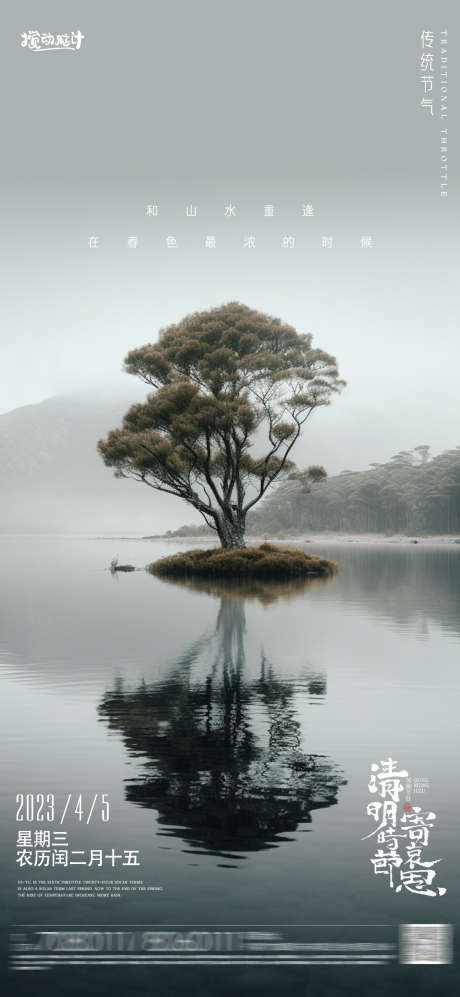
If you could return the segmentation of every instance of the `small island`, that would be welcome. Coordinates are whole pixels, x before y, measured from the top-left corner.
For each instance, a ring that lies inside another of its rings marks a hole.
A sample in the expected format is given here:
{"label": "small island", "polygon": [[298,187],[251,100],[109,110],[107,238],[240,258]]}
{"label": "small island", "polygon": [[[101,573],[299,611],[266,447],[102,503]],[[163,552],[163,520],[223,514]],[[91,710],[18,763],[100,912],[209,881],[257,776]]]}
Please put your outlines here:
{"label": "small island", "polygon": [[187,578],[193,576],[204,578],[253,579],[310,578],[330,577],[340,570],[339,564],[322,557],[308,554],[296,547],[278,546],[268,543],[264,543],[259,546],[224,548],[193,549],[160,559],[149,565],[147,570],[152,574],[161,577]]}

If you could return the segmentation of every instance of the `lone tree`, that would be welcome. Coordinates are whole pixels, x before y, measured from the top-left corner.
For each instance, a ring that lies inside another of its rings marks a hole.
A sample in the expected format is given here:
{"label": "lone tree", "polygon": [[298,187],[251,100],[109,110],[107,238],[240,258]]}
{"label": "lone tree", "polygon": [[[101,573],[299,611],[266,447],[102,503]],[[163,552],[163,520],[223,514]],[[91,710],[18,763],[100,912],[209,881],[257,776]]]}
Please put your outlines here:
{"label": "lone tree", "polygon": [[[130,351],[125,360],[125,371],[136,375],[153,389],[144,403],[134,404],[124,417],[122,428],[113,430],[97,445],[106,464],[114,468],[116,477],[131,477],[157,490],[180,497],[197,509],[208,525],[216,531],[223,547],[243,546],[247,512],[258,503],[275,480],[294,467],[289,457],[307,419],[318,406],[329,404],[332,394],[341,388],[335,357],[313,347],[311,334],[298,334],[294,328],[274,318],[233,301],[221,307],[187,316],[179,323],[160,331],[158,342]],[[322,469],[310,468],[312,481]]]}

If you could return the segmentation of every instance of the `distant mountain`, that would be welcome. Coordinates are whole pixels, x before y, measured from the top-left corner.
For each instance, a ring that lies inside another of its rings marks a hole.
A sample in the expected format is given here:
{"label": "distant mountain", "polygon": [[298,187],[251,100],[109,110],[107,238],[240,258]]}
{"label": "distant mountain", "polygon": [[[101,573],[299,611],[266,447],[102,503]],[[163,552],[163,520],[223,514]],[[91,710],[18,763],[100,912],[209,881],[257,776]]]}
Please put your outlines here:
{"label": "distant mountain", "polygon": [[0,416],[0,464],[2,475],[0,503],[0,532],[8,532],[152,534],[183,522],[185,509],[178,499],[172,512],[168,498],[133,481],[115,479],[112,471],[105,467],[96,449],[97,442],[110,429],[120,425],[123,414],[136,398],[123,398],[109,401],[83,397],[55,397],[40,403],[19,408]]}

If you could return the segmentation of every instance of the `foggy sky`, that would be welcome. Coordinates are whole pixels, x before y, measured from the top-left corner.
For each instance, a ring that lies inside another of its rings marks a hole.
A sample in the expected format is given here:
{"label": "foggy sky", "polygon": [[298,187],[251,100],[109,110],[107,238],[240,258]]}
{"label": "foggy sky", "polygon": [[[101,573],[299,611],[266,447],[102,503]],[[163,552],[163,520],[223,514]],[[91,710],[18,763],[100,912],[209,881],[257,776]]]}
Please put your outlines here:
{"label": "foggy sky", "polygon": [[[137,390],[134,382],[120,371],[126,350],[156,338],[158,329],[193,311],[237,299],[314,334],[314,344],[335,354],[348,387],[327,411],[316,413],[310,436],[297,452],[298,463],[323,461],[332,472],[384,458],[399,449],[429,443],[437,451],[460,443],[457,421],[459,343],[458,338],[458,6],[452,2],[436,9],[434,3],[304,2],[168,2],[125,5],[51,2],[18,4],[5,13],[1,40],[6,94],[2,172],[2,350],[0,412],[67,392]],[[420,31],[432,28],[439,73],[439,31],[449,28],[449,198],[439,197],[440,142],[439,81],[435,73],[435,117],[420,109]],[[80,52],[34,53],[19,47],[22,30],[70,31],[79,28],[85,36]],[[222,209],[229,201],[237,206],[237,218],[225,219]],[[280,248],[284,234],[297,238],[294,251]],[[217,237],[217,249],[207,251],[202,243],[209,233]],[[314,218],[300,217],[303,202],[314,204]],[[321,249],[322,235],[334,235],[335,249]],[[179,242],[176,250],[166,250],[164,238],[173,233]],[[257,236],[256,250],[242,248],[247,233]],[[362,234],[373,235],[374,249],[360,249]],[[100,248],[90,251],[86,240],[94,233],[101,238]],[[159,203],[159,218],[145,216],[148,203]],[[185,205],[197,204],[198,218],[185,218]],[[275,204],[275,218],[262,217],[265,203]],[[316,453],[314,436],[321,419],[321,453]],[[131,234],[140,238],[136,251],[126,248]]]}

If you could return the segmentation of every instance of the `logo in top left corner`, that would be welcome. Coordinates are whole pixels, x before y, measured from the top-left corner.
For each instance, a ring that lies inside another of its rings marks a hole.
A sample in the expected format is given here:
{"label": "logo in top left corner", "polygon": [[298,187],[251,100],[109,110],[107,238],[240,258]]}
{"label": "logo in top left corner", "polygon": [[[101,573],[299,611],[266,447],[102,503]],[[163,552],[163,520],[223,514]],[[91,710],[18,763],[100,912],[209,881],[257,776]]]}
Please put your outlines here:
{"label": "logo in top left corner", "polygon": [[48,32],[41,32],[34,30],[21,32],[20,39],[20,46],[27,49],[37,52],[71,51],[75,52],[80,50],[85,37],[80,30],[71,31],[67,33],[55,34]]}

